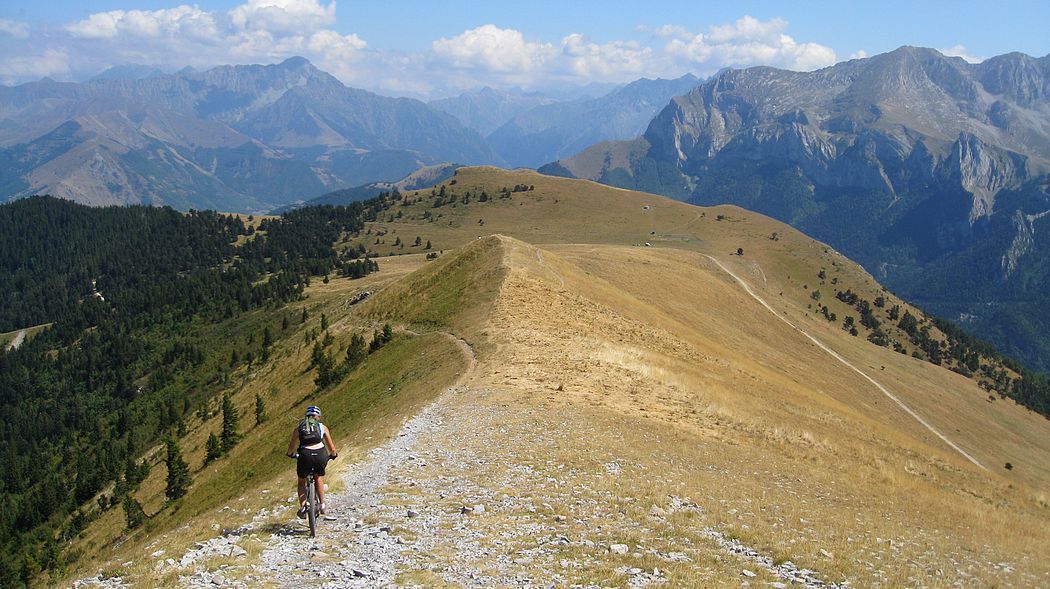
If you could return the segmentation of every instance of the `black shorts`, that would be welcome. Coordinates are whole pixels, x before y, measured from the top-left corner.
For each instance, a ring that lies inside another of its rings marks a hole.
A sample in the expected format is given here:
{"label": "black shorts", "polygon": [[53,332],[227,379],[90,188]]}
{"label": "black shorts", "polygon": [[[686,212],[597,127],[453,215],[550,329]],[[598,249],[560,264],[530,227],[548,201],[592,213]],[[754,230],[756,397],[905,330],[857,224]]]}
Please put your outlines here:
{"label": "black shorts", "polygon": [[299,478],[305,478],[311,473],[317,476],[324,476],[329,457],[329,453],[326,446],[318,449],[305,449],[301,448],[298,450],[297,469],[297,474]]}

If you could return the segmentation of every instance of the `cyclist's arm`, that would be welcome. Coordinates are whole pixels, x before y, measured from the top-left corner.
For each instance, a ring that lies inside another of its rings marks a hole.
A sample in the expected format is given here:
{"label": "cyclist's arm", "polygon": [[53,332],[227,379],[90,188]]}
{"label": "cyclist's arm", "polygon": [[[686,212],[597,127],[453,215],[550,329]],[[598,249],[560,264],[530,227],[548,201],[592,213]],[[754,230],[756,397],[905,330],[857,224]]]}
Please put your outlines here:
{"label": "cyclist's arm", "polygon": [[296,452],[298,439],[298,427],[294,428],[293,429],[291,437],[286,454],[290,456]]}
{"label": "cyclist's arm", "polygon": [[338,455],[338,453],[335,447],[334,442],[330,434],[330,431],[326,426],[324,434],[324,440],[329,450],[330,455],[334,457]]}

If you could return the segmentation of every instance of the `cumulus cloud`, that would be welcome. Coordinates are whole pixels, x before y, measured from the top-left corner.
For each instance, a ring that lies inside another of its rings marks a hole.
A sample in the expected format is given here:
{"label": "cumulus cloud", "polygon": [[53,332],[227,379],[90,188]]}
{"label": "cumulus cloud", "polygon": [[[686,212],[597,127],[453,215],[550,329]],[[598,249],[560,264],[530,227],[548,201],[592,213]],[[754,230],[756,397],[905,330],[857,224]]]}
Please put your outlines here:
{"label": "cumulus cloud", "polygon": [[959,44],[940,50],[940,52],[946,56],[955,57],[959,57],[970,63],[979,63],[983,62],[985,58],[981,57],[977,57],[970,55],[967,49],[964,45]]}
{"label": "cumulus cloud", "polygon": [[512,29],[503,29],[491,24],[487,24],[476,28],[468,30],[451,39],[441,38],[432,43],[432,51],[437,59],[455,68],[474,69],[482,69],[498,72],[512,72],[529,71],[541,68],[557,51],[551,44],[526,41],[522,32]]}
{"label": "cumulus cloud", "polygon": [[195,6],[181,5],[175,8],[150,11],[132,10],[128,11],[118,10],[92,14],[86,19],[67,25],[65,29],[75,37],[90,39],[114,39],[121,36],[147,38],[186,36],[193,38],[215,38],[219,33],[213,14],[205,12]]}
{"label": "cumulus cloud", "polygon": [[564,64],[572,74],[586,80],[596,80],[621,79],[626,75],[641,75],[652,61],[652,49],[640,46],[636,41],[618,41],[602,44],[589,43],[582,35],[574,34],[566,37],[562,40],[561,56],[564,60]]}
{"label": "cumulus cloud", "polygon": [[664,48],[668,54],[683,63],[708,71],[726,66],[743,67],[760,64],[781,67],[794,70],[807,71],[831,65],[836,62],[836,53],[829,47],[815,43],[799,43],[785,33],[788,26],[787,20],[776,18],[764,22],[748,15],[733,23],[710,27],[707,33],[692,33],[679,27],[663,27],[657,31],[672,38]]}
{"label": "cumulus cloud", "polygon": [[0,19],[0,32],[18,39],[24,39],[29,37],[29,26],[25,23],[3,19]]}
{"label": "cumulus cloud", "polygon": [[262,30],[274,33],[292,33],[315,30],[336,23],[336,4],[334,0],[325,6],[317,0],[250,0],[230,10],[229,15],[233,24],[241,29]]}
{"label": "cumulus cloud", "polygon": [[861,49],[854,52],[849,55],[848,59],[852,60],[857,59],[862,59],[868,57],[868,53],[865,50]]}
{"label": "cumulus cloud", "polygon": [[600,44],[592,42],[580,34],[566,35],[558,44],[528,40],[521,31],[488,24],[464,32],[456,37],[438,39],[431,44],[430,68],[444,68],[471,74],[469,78],[451,79],[450,83],[468,87],[484,83],[535,84],[542,81],[569,80],[580,82],[605,81],[624,81],[645,73],[652,60],[652,50],[634,41],[616,41]]}

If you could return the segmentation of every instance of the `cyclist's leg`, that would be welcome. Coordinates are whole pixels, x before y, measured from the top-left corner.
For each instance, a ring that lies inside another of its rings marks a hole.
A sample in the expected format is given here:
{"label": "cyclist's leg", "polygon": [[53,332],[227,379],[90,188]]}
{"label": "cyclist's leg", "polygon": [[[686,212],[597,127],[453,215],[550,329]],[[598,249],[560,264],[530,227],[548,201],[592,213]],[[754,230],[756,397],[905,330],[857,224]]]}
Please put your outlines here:
{"label": "cyclist's leg", "polygon": [[307,498],[307,479],[304,477],[300,477],[298,480],[298,494],[299,505],[302,506],[306,502]]}

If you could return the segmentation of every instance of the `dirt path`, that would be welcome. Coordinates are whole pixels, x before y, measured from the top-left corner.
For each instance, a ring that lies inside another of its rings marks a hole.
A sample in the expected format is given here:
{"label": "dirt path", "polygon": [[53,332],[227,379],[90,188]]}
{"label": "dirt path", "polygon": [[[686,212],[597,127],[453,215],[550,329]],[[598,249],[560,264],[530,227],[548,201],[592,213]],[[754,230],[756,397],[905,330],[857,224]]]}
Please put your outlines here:
{"label": "dirt path", "polygon": [[776,317],[803,335],[824,351],[841,363],[855,372],[869,382],[928,430],[969,461],[980,468],[986,470],[987,468],[935,428],[921,416],[902,401],[887,388],[839,354],[800,327],[778,313],[763,299],[755,293],[748,283],[743,280],[712,256],[703,254],[742,286],[747,293]]}
{"label": "dirt path", "polygon": [[[430,444],[426,442],[442,425],[451,399],[464,391],[464,385],[476,371],[476,355],[468,342],[450,333],[441,333],[457,345],[467,362],[467,368],[455,383],[433,403],[407,422],[397,436],[385,444],[370,451],[365,459],[349,468],[343,475],[344,490],[327,495],[328,514],[320,524],[318,538],[308,538],[304,526],[291,523],[281,526],[269,539],[261,556],[260,580],[280,586],[369,587],[394,586],[398,584],[398,576],[412,560],[404,554],[418,548],[420,541],[410,542],[394,532],[394,527],[404,519],[420,517],[418,512],[392,508],[387,505],[388,486],[399,482],[407,470],[426,467],[426,462],[417,455]],[[202,587],[214,582],[212,576],[202,575],[184,579],[184,585]],[[293,508],[286,506],[280,512],[291,520]],[[245,578],[250,586],[257,579]]]}
{"label": "dirt path", "polygon": [[7,349],[10,350],[18,349],[25,339],[27,334],[27,329],[23,329],[18,332],[14,338],[9,344]]}
{"label": "dirt path", "polygon": [[558,281],[561,288],[565,289],[565,283],[563,277],[556,271],[547,264],[543,258],[541,250],[536,249],[536,257],[538,264],[554,276]]}

